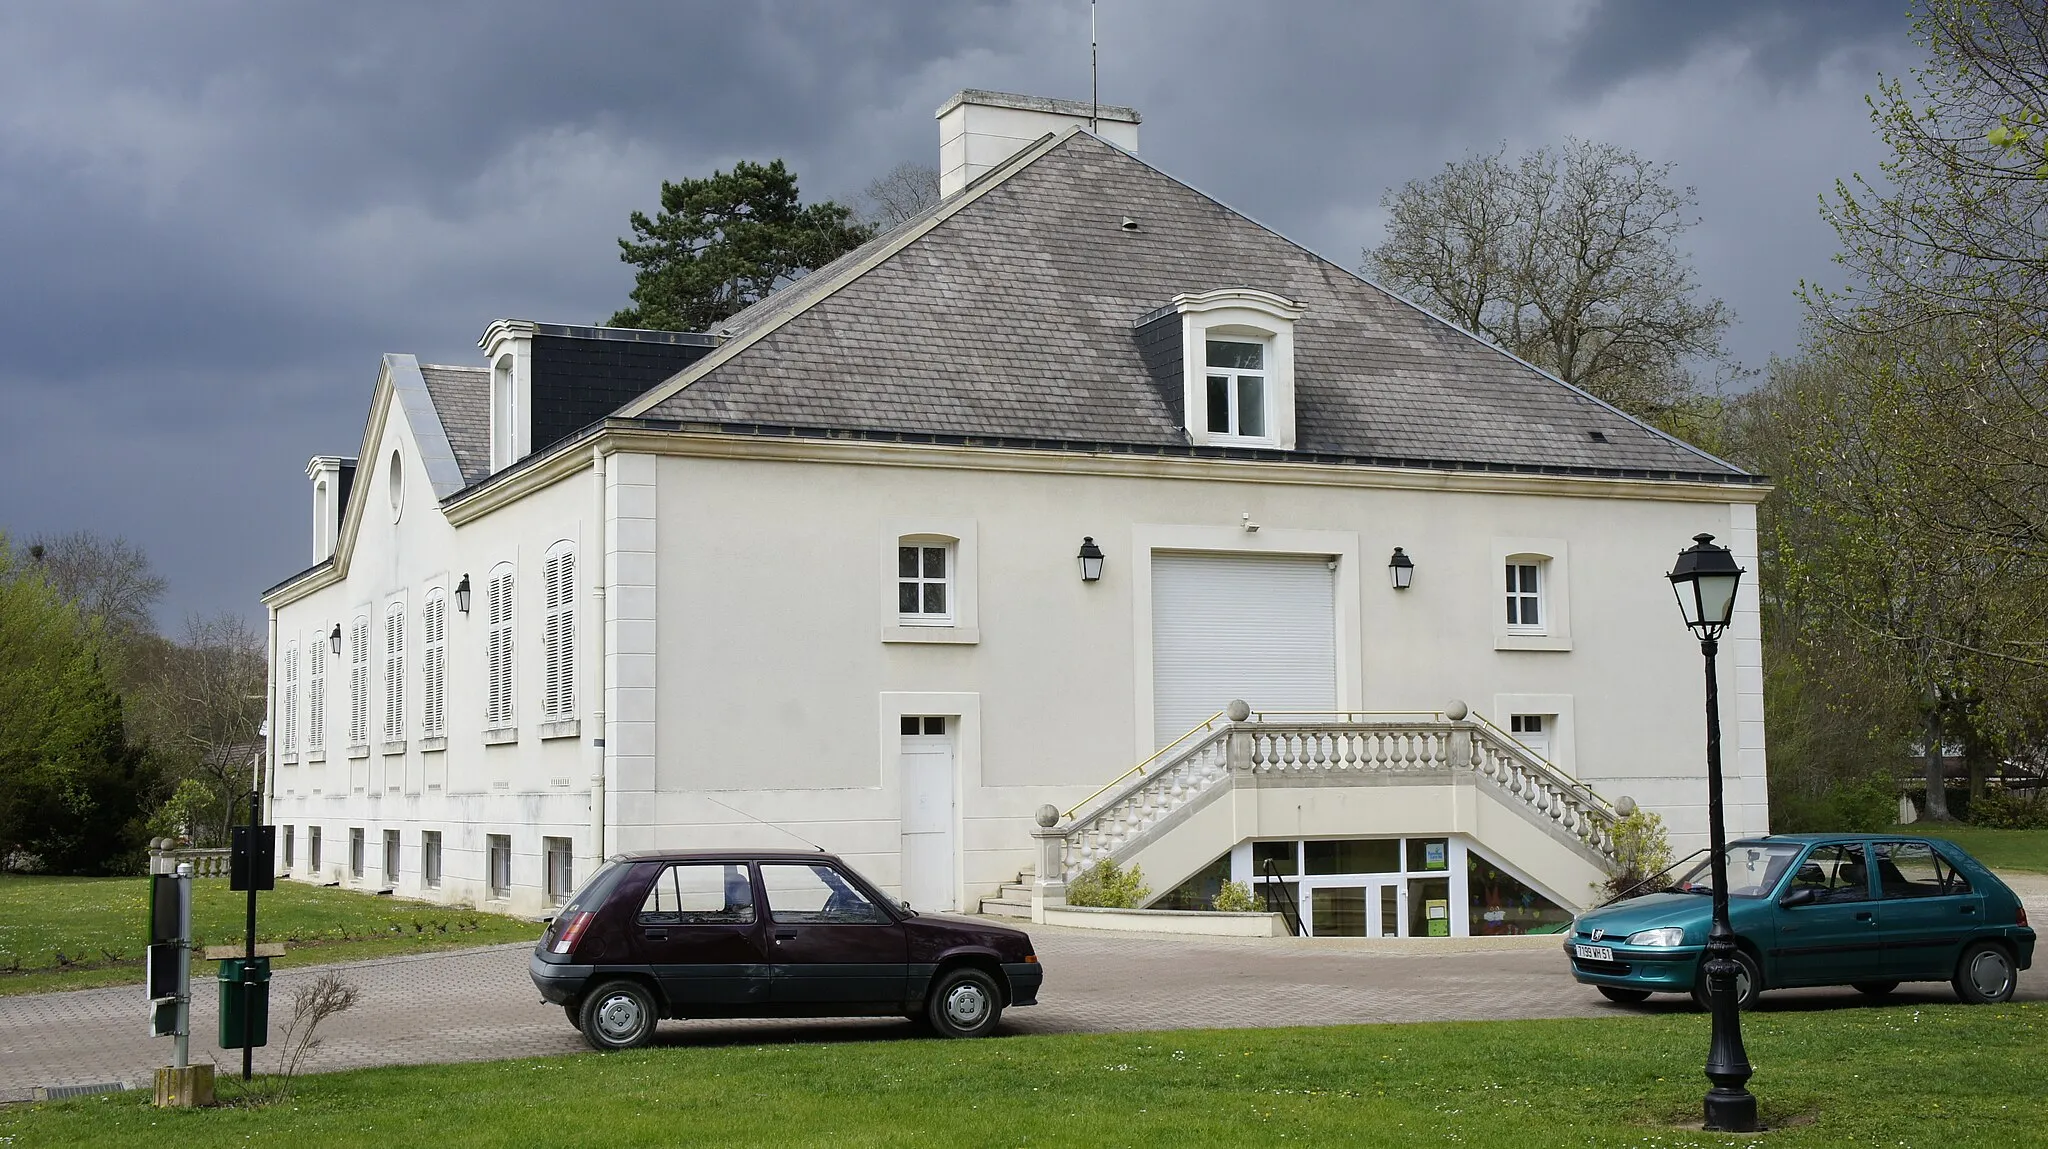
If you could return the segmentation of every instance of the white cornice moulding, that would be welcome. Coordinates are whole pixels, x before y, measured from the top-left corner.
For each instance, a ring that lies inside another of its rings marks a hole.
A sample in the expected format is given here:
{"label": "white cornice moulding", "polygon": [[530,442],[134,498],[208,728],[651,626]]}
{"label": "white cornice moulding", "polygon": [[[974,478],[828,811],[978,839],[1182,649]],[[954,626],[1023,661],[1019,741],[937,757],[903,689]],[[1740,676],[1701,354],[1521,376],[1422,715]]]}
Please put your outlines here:
{"label": "white cornice moulding", "polygon": [[1200,313],[1227,308],[1244,308],[1265,312],[1276,318],[1292,322],[1306,315],[1306,309],[1300,304],[1273,293],[1247,288],[1230,288],[1198,293],[1183,293],[1172,298],[1172,306],[1182,314]]}

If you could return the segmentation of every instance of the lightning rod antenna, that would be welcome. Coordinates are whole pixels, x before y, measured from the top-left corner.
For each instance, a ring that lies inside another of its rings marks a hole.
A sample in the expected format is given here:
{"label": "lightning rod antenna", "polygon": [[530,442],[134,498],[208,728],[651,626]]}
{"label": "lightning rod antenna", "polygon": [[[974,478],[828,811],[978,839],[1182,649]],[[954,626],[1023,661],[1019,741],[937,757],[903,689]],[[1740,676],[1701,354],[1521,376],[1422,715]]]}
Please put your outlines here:
{"label": "lightning rod antenna", "polygon": [[1091,30],[1091,106],[1090,131],[1099,134],[1099,95],[1097,33],[1096,18],[1096,0],[1090,0]]}

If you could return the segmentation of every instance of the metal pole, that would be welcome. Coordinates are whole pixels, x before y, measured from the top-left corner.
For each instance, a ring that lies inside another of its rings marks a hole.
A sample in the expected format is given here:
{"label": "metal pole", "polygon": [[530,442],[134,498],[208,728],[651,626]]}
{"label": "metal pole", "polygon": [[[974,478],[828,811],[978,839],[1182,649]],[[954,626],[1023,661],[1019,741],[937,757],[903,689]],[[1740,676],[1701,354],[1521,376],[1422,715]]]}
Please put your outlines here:
{"label": "metal pole", "polygon": [[1705,667],[1711,867],[1713,886],[1712,920],[1705,967],[1711,1002],[1711,1045],[1704,1072],[1713,1085],[1704,1098],[1704,1128],[1708,1131],[1753,1132],[1758,1128],[1756,1099],[1745,1088],[1753,1073],[1742,1042],[1736,984],[1739,967],[1735,959],[1737,947],[1729,917],[1726,844],[1716,666],[1717,638],[1702,639]]}
{"label": "metal pole", "polygon": [[1090,0],[1091,28],[1091,104],[1090,131],[1099,133],[1099,99],[1098,56],[1096,22],[1096,0]]}
{"label": "metal pole", "polygon": [[191,889],[192,867],[190,863],[177,863],[175,874],[178,910],[177,941],[176,1016],[174,1038],[174,1067],[185,1069],[189,1064],[191,933]]}
{"label": "metal pole", "polygon": [[249,796],[249,821],[245,958],[242,968],[242,991],[244,999],[241,1021],[242,1077],[245,1082],[251,1080],[253,1059],[252,1028],[255,1003],[254,960],[256,955],[257,890],[258,880],[256,865],[259,855],[257,840],[260,817],[261,789],[252,789]]}

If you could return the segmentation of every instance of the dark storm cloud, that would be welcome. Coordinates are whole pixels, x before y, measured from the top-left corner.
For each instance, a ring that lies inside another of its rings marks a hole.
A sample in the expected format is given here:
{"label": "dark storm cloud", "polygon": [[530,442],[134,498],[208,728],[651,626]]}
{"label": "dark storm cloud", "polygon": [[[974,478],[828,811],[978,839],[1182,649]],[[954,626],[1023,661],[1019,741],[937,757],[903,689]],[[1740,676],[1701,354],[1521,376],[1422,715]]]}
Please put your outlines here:
{"label": "dark storm cloud", "polygon": [[[652,207],[659,182],[754,158],[787,157],[810,195],[847,197],[900,160],[936,160],[935,107],[964,86],[1086,98],[1088,9],[1084,2],[502,3],[11,5],[0,16],[0,530],[122,532],[147,548],[172,581],[164,622],[188,610],[252,610],[255,592],[306,563],[304,459],[356,450],[380,352],[411,351],[428,361],[475,362],[474,337],[495,316],[593,322],[623,302],[631,280],[614,247],[630,209]],[[1378,236],[1380,193],[1468,151],[1585,135],[1639,147],[1702,186],[1701,277],[1745,317],[1733,340],[1746,360],[1789,349],[1798,320],[1788,292],[1800,276],[1824,271],[1829,242],[1812,215],[1812,194],[1872,157],[1859,99],[1877,65],[1839,50],[1903,50],[1903,23],[1884,6],[1821,4],[1330,3],[1232,4],[1218,0],[1103,0],[1102,98],[1141,109],[1143,156],[1347,266]]]}
{"label": "dark storm cloud", "polygon": [[1645,3],[1640,0],[1597,0],[1579,26],[1569,56],[1567,86],[1577,92],[1593,92],[1630,78],[1679,66],[1702,48],[1732,44],[1747,48],[1754,71],[1771,84],[1796,83],[1811,78],[1816,65],[1838,50],[1897,41],[1905,23],[1897,6],[1863,0],[1800,0],[1794,4],[1769,0],[1715,0],[1699,3]]}

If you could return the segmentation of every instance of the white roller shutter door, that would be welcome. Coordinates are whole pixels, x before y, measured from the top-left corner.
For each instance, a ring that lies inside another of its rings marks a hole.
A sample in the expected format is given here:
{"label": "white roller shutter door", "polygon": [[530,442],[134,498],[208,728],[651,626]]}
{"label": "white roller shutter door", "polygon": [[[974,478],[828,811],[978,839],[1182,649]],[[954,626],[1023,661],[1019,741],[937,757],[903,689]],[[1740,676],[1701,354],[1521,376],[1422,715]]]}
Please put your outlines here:
{"label": "white roller shutter door", "polygon": [[1156,553],[1153,558],[1153,651],[1155,745],[1164,746],[1239,697],[1261,710],[1333,710],[1337,706],[1336,667],[1335,573],[1326,557],[1249,557]]}

